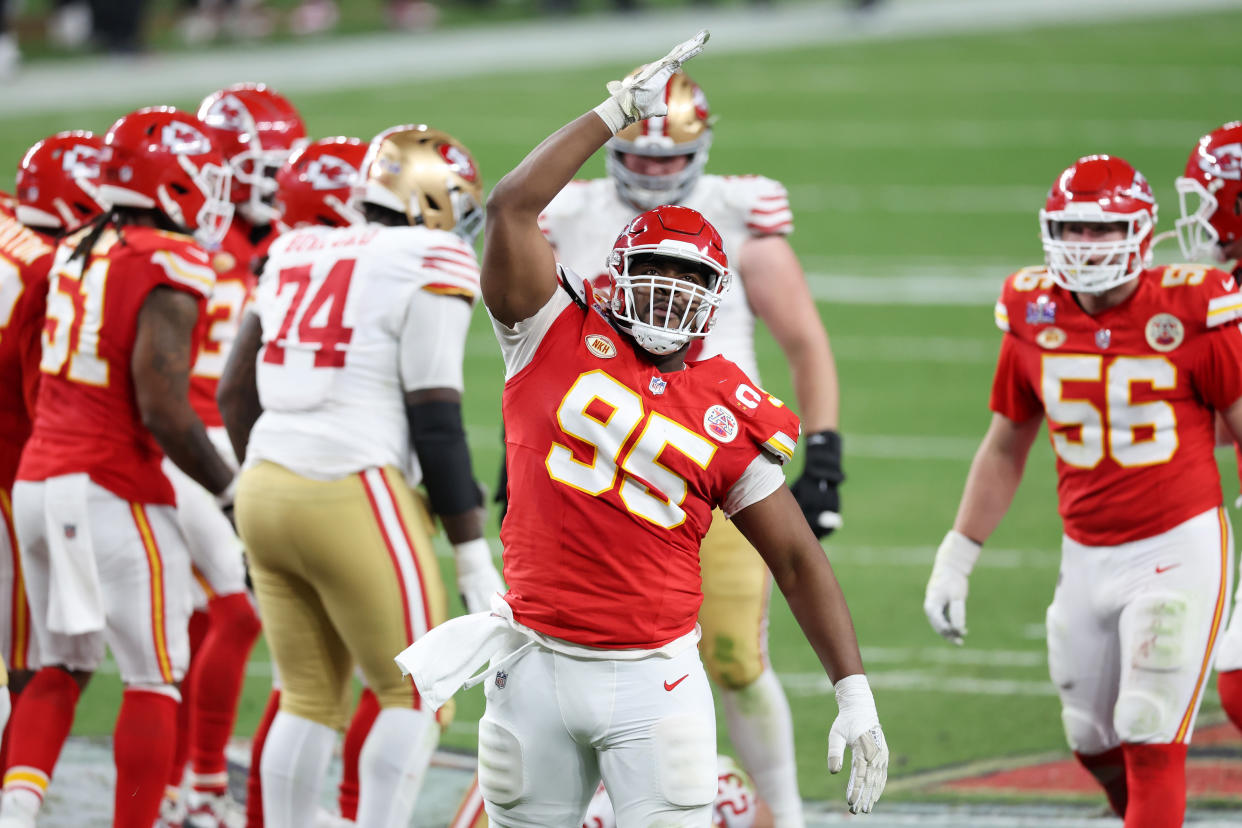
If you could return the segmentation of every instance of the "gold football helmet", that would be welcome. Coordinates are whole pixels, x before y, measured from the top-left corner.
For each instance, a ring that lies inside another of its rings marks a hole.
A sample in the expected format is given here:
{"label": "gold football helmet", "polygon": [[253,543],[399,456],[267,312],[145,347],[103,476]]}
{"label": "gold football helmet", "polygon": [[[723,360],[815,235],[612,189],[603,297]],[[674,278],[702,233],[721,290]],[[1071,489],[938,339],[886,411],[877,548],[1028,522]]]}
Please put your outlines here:
{"label": "gold football helmet", "polygon": [[[715,119],[711,116],[704,91],[688,76],[680,71],[671,75],[666,88],[667,114],[639,121],[620,131],[607,143],[606,168],[624,199],[640,209],[651,209],[662,204],[677,204],[688,195],[705,167],[712,139],[712,126]],[[626,153],[653,158],[689,157],[686,166],[674,172],[656,175],[646,174],[626,167],[623,157]]]}
{"label": "gold football helmet", "polygon": [[385,130],[372,139],[362,166],[363,178],[355,200],[387,208],[407,216],[411,224],[454,232],[472,243],[482,226],[483,218],[482,182],[477,166],[467,148],[447,133],[422,125],[402,125]]}

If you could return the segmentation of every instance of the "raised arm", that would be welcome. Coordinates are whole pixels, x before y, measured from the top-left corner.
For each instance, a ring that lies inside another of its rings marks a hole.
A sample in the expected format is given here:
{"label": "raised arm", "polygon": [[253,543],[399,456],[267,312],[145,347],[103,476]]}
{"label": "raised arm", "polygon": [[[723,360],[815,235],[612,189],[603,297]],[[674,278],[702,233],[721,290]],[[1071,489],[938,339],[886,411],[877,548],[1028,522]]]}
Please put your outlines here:
{"label": "raised arm", "polygon": [[131,367],[137,405],[144,425],[152,434],[170,459],[189,476],[213,494],[223,494],[233,480],[234,474],[212,445],[203,425],[188,400],[189,376],[192,358],[191,336],[198,315],[198,302],[191,296],[174,288],[156,287],[147,296],[139,313],[137,332],[131,360]]}
{"label": "raised arm", "polygon": [[535,314],[556,291],[555,253],[537,226],[538,215],[584,164],[612,135],[635,121],[668,112],[662,94],[668,79],[684,62],[700,52],[709,35],[704,31],[673,49],[667,56],[623,80],[609,83],[610,98],[555,132],[530,152],[516,168],[498,182],[489,195],[482,272],[482,296],[493,317],[509,327]]}

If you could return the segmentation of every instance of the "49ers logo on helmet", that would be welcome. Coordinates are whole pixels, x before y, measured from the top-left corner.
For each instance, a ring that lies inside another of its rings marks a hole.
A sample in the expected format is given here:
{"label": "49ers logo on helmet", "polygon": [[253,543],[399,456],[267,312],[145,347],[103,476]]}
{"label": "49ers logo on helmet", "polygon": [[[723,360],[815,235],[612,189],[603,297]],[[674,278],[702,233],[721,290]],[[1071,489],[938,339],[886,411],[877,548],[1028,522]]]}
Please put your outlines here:
{"label": "49ers logo on helmet", "polygon": [[161,144],[172,153],[178,155],[199,155],[209,153],[212,148],[210,140],[197,128],[181,121],[172,121],[164,126],[161,131]]}
{"label": "49ers logo on helmet", "polygon": [[441,156],[457,174],[467,181],[474,182],[478,177],[478,172],[469,155],[460,148],[454,145],[445,143],[439,145],[438,149]]}
{"label": "49ers logo on helmet", "polygon": [[1208,175],[1229,180],[1242,180],[1242,143],[1235,143],[1220,146],[1212,150],[1210,155],[1202,155],[1199,162],[1200,169]]}
{"label": "49ers logo on helmet", "polygon": [[305,175],[314,190],[331,190],[349,186],[357,175],[357,171],[342,159],[329,155],[325,155],[310,162],[307,166]]}

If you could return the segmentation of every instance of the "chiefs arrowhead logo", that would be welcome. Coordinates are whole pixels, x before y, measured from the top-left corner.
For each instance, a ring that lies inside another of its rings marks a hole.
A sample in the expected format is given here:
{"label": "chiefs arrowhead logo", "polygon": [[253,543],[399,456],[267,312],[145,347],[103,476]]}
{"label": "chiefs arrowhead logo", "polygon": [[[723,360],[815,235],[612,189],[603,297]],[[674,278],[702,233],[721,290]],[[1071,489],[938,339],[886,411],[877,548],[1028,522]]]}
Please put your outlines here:
{"label": "chiefs arrowhead logo", "polygon": [[86,178],[91,179],[98,178],[100,174],[101,151],[97,148],[83,143],[64,150],[61,157],[62,168],[66,174],[73,178]]}
{"label": "chiefs arrowhead logo", "polygon": [[1233,180],[1242,180],[1242,143],[1233,143],[1215,148],[1208,153],[1201,152],[1199,163],[1200,169],[1208,175],[1218,178]]}
{"label": "chiefs arrowhead logo", "polygon": [[249,118],[249,114],[244,105],[233,95],[227,95],[215,102],[210,108],[203,119],[204,123],[214,128],[238,132],[245,131]]}
{"label": "chiefs arrowhead logo", "polygon": [[179,155],[198,155],[210,152],[212,148],[211,142],[200,130],[189,124],[179,121],[173,121],[163,127],[161,134],[161,144],[172,153]]}
{"label": "chiefs arrowhead logo", "polygon": [[359,171],[341,159],[330,155],[325,155],[310,162],[307,166],[305,175],[314,190],[332,190],[351,186],[359,175]]}

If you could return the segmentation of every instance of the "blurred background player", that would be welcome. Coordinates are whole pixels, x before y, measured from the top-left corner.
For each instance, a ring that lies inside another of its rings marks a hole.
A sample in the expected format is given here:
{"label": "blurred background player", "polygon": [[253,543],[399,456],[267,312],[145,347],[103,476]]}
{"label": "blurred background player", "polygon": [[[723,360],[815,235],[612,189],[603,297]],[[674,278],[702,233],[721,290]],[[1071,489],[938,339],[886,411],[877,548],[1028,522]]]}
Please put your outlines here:
{"label": "blurred background player", "polygon": [[[368,149],[367,143],[353,137],[332,137],[312,142],[293,152],[276,174],[277,190],[274,204],[279,214],[276,224],[282,233],[294,228],[315,226],[338,227],[365,223],[365,216],[350,204]],[[339,806],[341,817],[353,820],[356,815],[358,795],[358,761],[361,748],[379,710],[378,700],[369,688],[364,687],[343,745]],[[273,687],[252,740],[246,802],[246,828],[264,828],[260,769],[262,753],[271,724],[280,707],[279,672],[273,668]]]}
{"label": "blurred background player", "polygon": [[611,794],[621,825],[707,824],[716,787],[714,716],[710,688],[698,654],[699,546],[716,505],[726,508],[763,555],[836,687],[841,713],[829,738],[829,769],[839,772],[847,741],[855,757],[847,797],[852,811],[869,811],[883,789],[888,753],[840,589],[779,468],[792,457],[800,424],[786,406],[756,390],[736,366],[721,358],[686,364],[690,343],[707,332],[730,279],[721,237],[702,215],[686,207],[664,206],[643,213],[623,227],[608,258],[611,289],[608,305],[556,259],[538,224],[539,215],[593,153],[625,125],[665,112],[665,86],[682,61],[702,51],[704,31],[638,73],[607,86],[613,96],[549,136],[497,185],[490,196],[482,288],[507,367],[503,399],[511,504],[501,529],[509,591],[486,611],[447,623],[397,658],[433,707],[449,698],[485,663],[487,706],[479,727],[479,784],[489,819],[500,825],[577,825],[601,777]]}
{"label": "blurred background player", "polygon": [[[689,348],[688,361],[722,354],[758,382],[759,378],[754,338],[757,317],[765,324],[780,345],[790,367],[806,440],[806,466],[792,488],[815,534],[822,539],[840,524],[841,440],[837,432],[839,395],[835,365],[829,342],[797,257],[785,237],[794,229],[786,190],[780,183],[760,176],[720,176],[703,174],[712,140],[712,118],[703,90],[682,71],[667,82],[667,114],[629,125],[606,144],[607,179],[572,181],[540,215],[540,226],[555,248],[559,261],[606,291],[606,276],[599,272],[619,228],[642,211],[663,204],[681,204],[700,211],[721,233],[736,279],[719,307],[715,329]],[[772,585],[767,566],[739,532],[717,511],[701,549],[704,602],[699,616],[703,631],[700,649],[710,677],[720,689],[730,736],[743,766],[751,773],[781,828],[803,825],[790,708],[767,654],[768,605]]]}
{"label": "blurred background player", "polygon": [[481,180],[468,151],[451,136],[423,125],[389,128],[371,141],[360,199],[368,223],[339,228],[303,227],[275,241],[220,390],[221,407],[238,456],[244,459],[237,514],[270,644],[283,684],[279,710],[268,733],[260,764],[265,825],[299,828],[310,824],[337,730],[344,725],[351,664],[356,659],[381,708],[359,755],[359,825],[405,827],[440,731],[435,715],[392,667],[391,657],[445,617],[446,601],[430,539],[432,520],[406,481],[425,483],[430,503],[456,549],[459,589],[474,608],[502,587],[482,533],[483,510],[461,423],[462,362],[466,333],[478,288],[478,268],[470,242],[482,224]]}
{"label": "blurred background player", "polygon": [[[165,470],[176,489],[178,516],[189,545],[193,570],[194,611],[190,621],[191,662],[182,688],[183,696],[174,766],[161,811],[166,823],[184,820],[189,828],[214,828],[239,809],[228,796],[225,748],[233,730],[247,659],[261,628],[246,586],[242,546],[230,522],[207,491],[166,461]],[[289,100],[263,84],[240,83],[212,92],[199,104],[198,115],[232,171],[230,197],[235,207],[234,218],[219,248],[209,251],[217,282],[194,333],[197,348],[191,374],[190,399],[216,449],[235,470],[237,465],[216,404],[217,386],[255,281],[255,269],[275,235],[275,173],[292,151],[305,143],[305,125]],[[187,757],[190,761],[189,792],[182,800],[180,790]]]}
{"label": "blurred background player", "polygon": [[[22,448],[30,433],[39,379],[40,345],[47,295],[47,278],[57,240],[97,216],[102,211],[95,198],[99,174],[99,153],[104,140],[88,131],[61,132],[36,142],[24,155],[17,169],[16,198],[0,197],[0,524],[0,653],[7,664],[10,696],[14,702],[38,665],[16,540],[11,495]],[[0,770],[4,768],[8,733],[0,742]]]}
{"label": "blurred background player", "polygon": [[1022,269],[1008,278],[996,307],[996,323],[1005,332],[991,393],[992,422],[970,468],[954,526],[939,545],[923,607],[934,630],[960,646],[965,634],[965,603],[970,570],[1014,498],[1031,445],[1046,417],[1057,461],[1059,508],[1064,528],[1060,572],[1047,619],[1049,672],[1060,696],[1066,737],[1079,762],[1098,779],[1127,828],[1181,826],[1185,807],[1185,756],[1224,619],[1233,569],[1231,528],[1223,508],[1214,453],[1214,412],[1221,413],[1234,436],[1242,435],[1242,334],[1235,323],[1242,315],[1242,301],[1230,276],[1209,267],[1177,265],[1147,268],[1157,209],[1147,180],[1123,159],[1104,155],[1083,157],[1057,176],[1040,216],[1046,267]]}
{"label": "blurred background player", "polygon": [[[1242,280],[1242,120],[1225,124],[1200,138],[1188,159],[1184,174],[1175,181],[1181,216],[1175,223],[1181,250],[1188,261],[1218,263],[1225,267],[1232,265],[1232,275],[1235,281]],[[1242,605],[1242,590],[1236,596],[1230,623],[1221,641],[1216,663],[1218,691],[1224,711],[1237,728],[1242,729],[1242,619],[1238,610]],[[1237,455],[1242,462],[1242,448]]]}
{"label": "blurred background player", "polygon": [[234,474],[213,447],[188,400],[192,329],[215,280],[203,247],[218,243],[231,217],[228,168],[195,116],[169,108],[152,108],[121,117],[108,131],[100,157],[99,199],[111,210],[60,243],[50,272],[39,389],[32,432],[23,453],[14,490],[15,521],[41,665],[14,709],[0,826],[33,826],[57,757],[70,728],[79,694],[103,659],[106,639],[125,687],[113,741],[117,776],[113,825],[147,828],[154,822],[172,759],[180,681],[189,655],[185,627],[189,612],[189,559],[175,513],[173,488],[159,467],[164,453],[214,495],[227,496]]}

